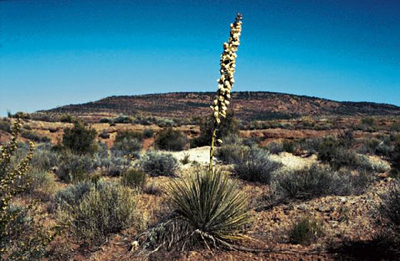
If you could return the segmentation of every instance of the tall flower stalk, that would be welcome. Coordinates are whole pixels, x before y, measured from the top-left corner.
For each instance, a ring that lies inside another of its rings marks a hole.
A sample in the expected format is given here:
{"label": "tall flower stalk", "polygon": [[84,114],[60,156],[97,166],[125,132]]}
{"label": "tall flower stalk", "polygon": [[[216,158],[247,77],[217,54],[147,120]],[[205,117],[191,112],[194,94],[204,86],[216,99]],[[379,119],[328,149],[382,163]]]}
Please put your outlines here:
{"label": "tall flower stalk", "polygon": [[215,142],[223,143],[221,139],[217,139],[217,132],[221,123],[221,118],[226,118],[228,105],[230,104],[231,94],[231,90],[234,84],[234,73],[235,71],[237,54],[236,53],[240,44],[239,38],[241,33],[242,16],[239,12],[236,17],[235,22],[230,25],[231,28],[229,40],[223,44],[223,51],[221,55],[220,66],[221,66],[220,71],[221,77],[217,80],[218,84],[218,90],[215,98],[211,107],[213,114],[214,123],[211,144],[210,153],[210,157],[209,170],[212,170],[213,166],[213,160],[215,152]]}

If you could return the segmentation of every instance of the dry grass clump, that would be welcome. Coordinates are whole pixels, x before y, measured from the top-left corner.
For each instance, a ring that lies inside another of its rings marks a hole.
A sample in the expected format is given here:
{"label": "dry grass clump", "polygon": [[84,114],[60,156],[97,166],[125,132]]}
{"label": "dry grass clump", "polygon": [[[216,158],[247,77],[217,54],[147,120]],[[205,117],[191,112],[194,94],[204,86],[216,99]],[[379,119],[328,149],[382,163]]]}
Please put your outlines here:
{"label": "dry grass clump", "polygon": [[162,130],[158,133],[156,138],[154,142],[157,148],[162,150],[175,151],[181,151],[186,148],[188,144],[188,140],[186,136],[181,131],[172,129],[173,128],[167,128]]}

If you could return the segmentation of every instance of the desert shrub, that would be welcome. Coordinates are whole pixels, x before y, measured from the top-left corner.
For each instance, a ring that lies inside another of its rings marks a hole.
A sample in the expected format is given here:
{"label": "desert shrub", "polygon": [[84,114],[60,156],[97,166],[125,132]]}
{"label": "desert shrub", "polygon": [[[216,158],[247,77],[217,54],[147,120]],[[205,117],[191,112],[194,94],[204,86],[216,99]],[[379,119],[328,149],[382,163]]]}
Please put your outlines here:
{"label": "desert shrub", "polygon": [[110,118],[101,118],[99,121],[99,123],[111,123],[112,121],[112,119]]}
{"label": "desert shrub", "polygon": [[233,164],[239,162],[241,162],[241,160],[248,149],[249,148],[239,144],[223,144],[216,152],[216,157],[223,162],[227,164]]}
{"label": "desert shrub", "polygon": [[374,126],[376,123],[375,119],[371,117],[367,117],[362,119],[361,120],[361,124],[363,125],[370,126]]}
{"label": "desert shrub", "polygon": [[22,128],[26,130],[32,130],[32,127],[30,125],[26,124],[24,124]]}
{"label": "desert shrub", "polygon": [[89,181],[82,181],[75,184],[69,186],[63,189],[57,191],[54,197],[54,201],[56,205],[62,208],[66,209],[79,205],[84,195],[86,195],[95,185],[95,184]]}
{"label": "desert shrub", "polygon": [[38,146],[33,155],[32,161],[31,162],[35,169],[38,169],[44,171],[48,171],[55,167],[59,164],[61,159],[61,155],[57,152],[51,150],[51,144],[44,144],[40,146]]}
{"label": "desert shrub", "polygon": [[357,174],[353,174],[348,171],[335,172],[330,168],[326,166],[319,166],[315,164],[310,167],[306,167],[302,169],[289,171],[286,170],[278,172],[273,176],[272,189],[276,198],[283,198],[292,199],[307,200],[328,195],[341,195],[360,194],[372,183],[373,177],[371,173],[364,171]]}
{"label": "desert shrub", "polygon": [[282,143],[282,147],[283,151],[290,153],[293,153],[295,151],[296,147],[295,143],[293,142],[295,141],[285,140]]}
{"label": "desert shrub", "polygon": [[304,139],[299,141],[299,148],[302,150],[304,150],[311,154],[316,154],[319,150],[319,148],[321,140],[318,138],[314,138],[310,139]]}
{"label": "desert shrub", "polygon": [[[382,218],[390,228],[400,233],[400,181],[393,181],[391,184],[387,193],[381,196],[382,197],[382,201],[378,209]],[[400,236],[398,238],[400,241]]]}
{"label": "desert shrub", "polygon": [[22,130],[21,135],[21,137],[23,137],[30,140],[37,142],[48,142],[51,140],[47,137],[42,137],[36,134],[35,132],[27,130]]}
{"label": "desert shrub", "polygon": [[188,143],[188,141],[187,137],[183,133],[178,130],[175,130],[171,128],[167,128],[162,130],[161,130],[158,134],[154,142],[157,147],[158,148],[163,150],[176,151],[180,151],[184,149]]}
{"label": "desert shrub", "polygon": [[115,177],[119,176],[131,167],[131,160],[125,157],[119,157],[114,155],[110,157],[97,157],[96,155],[95,162],[96,160],[95,166],[98,166],[102,168],[104,174],[108,176]]}
{"label": "desert shrub", "polygon": [[171,208],[176,210],[178,216],[175,221],[187,230],[185,231],[179,231],[175,236],[178,238],[189,237],[183,242],[190,242],[202,240],[210,241],[214,239],[216,244],[221,243],[217,240],[233,240],[241,237],[241,233],[246,225],[250,224],[250,216],[248,206],[248,197],[235,184],[227,175],[220,172],[210,171],[195,171],[186,178],[173,180],[170,187],[171,204]]}
{"label": "desert shrub", "polygon": [[125,115],[121,115],[117,117],[112,120],[113,123],[133,123],[134,119],[131,117]]}
{"label": "desert shrub", "polygon": [[129,169],[123,173],[121,181],[124,186],[127,186],[134,189],[142,189],[145,187],[147,179],[147,176],[145,172],[131,168],[132,169]]}
{"label": "desert shrub", "polygon": [[96,163],[93,158],[87,155],[77,155],[66,153],[68,154],[64,154],[60,162],[56,171],[56,175],[62,180],[66,182],[75,182],[89,178],[89,174],[95,170],[98,167]]}
{"label": "desert shrub", "polygon": [[11,126],[10,122],[1,120],[0,123],[0,130],[2,130],[6,132],[11,132]]}
{"label": "desert shrub", "polygon": [[117,233],[128,227],[136,226],[136,228],[140,228],[140,214],[136,207],[137,198],[135,194],[132,190],[116,183],[106,183],[101,186],[94,186],[88,193],[84,195],[80,203],[72,210],[72,222],[75,235],[79,238],[91,244],[97,245],[103,243],[110,234]]}
{"label": "desert shrub", "polygon": [[[34,144],[30,143],[27,154],[20,158],[15,163],[14,159],[19,145],[17,140],[21,127],[21,123],[18,117],[16,122],[12,128],[12,136],[10,142],[1,149],[0,158],[0,251],[0,258],[5,260],[40,259],[44,254],[47,244],[51,241],[52,237],[51,233],[44,233],[43,226],[32,218],[28,217],[28,213],[33,209],[33,204],[27,208],[17,207],[10,204],[17,193],[25,192],[29,187],[30,180],[26,178],[29,167],[29,163],[33,156]],[[25,179],[27,182],[20,182]]]}
{"label": "desert shrub", "polygon": [[319,237],[323,234],[323,230],[321,224],[314,220],[312,220],[308,217],[304,217],[306,218],[302,218],[296,222],[290,230],[289,233],[289,238],[291,243],[293,244],[297,244],[308,245],[316,241],[318,237]]}
{"label": "desert shrub", "polygon": [[45,171],[39,170],[34,168],[27,172],[26,176],[21,177],[19,181],[14,185],[18,186],[22,186],[23,184],[27,184],[27,189],[22,193],[28,195],[32,198],[40,199],[41,200],[46,201],[50,200],[51,196],[52,196],[56,189],[56,183],[53,175]]}
{"label": "desert shrub", "polygon": [[64,114],[66,115],[62,115],[60,118],[60,122],[68,123],[72,123],[74,122],[74,118],[70,115],[68,114]]}
{"label": "desert shrub", "polygon": [[62,143],[65,148],[70,150],[75,153],[80,154],[92,153],[96,151],[96,145],[94,141],[97,134],[96,130],[89,128],[85,127],[83,123],[78,121],[74,123],[74,128],[67,128],[64,132]]}
{"label": "desert shrub", "polygon": [[119,131],[116,136],[115,142],[119,142],[124,140],[125,139],[136,139],[142,142],[143,136],[142,132],[135,131],[129,130],[122,130],[124,131]]}
{"label": "desert shrub", "polygon": [[322,140],[319,146],[318,155],[318,160],[328,163],[334,170],[338,170],[343,167],[349,167],[355,169],[359,168],[373,170],[370,165],[368,160],[364,157],[360,157],[355,151],[351,149],[347,149],[341,145],[336,139],[330,137]]}
{"label": "desert shrub", "polygon": [[[205,118],[199,118],[200,133],[201,132],[200,136],[195,138],[191,140],[191,147],[195,147],[206,146],[210,144],[214,125],[214,120],[212,116]],[[226,136],[233,135],[239,135],[239,122],[234,116],[234,111],[229,111],[226,118],[222,120],[221,124],[219,126],[217,133],[217,138],[225,140]]]}
{"label": "desert shrub", "polygon": [[105,139],[109,139],[110,138],[110,134],[108,132],[104,131],[100,133],[99,136],[100,138]]}
{"label": "desert shrub", "polygon": [[276,142],[272,141],[267,144],[266,149],[270,152],[268,153],[274,154],[278,154],[284,151],[283,146],[284,145],[280,142]]}
{"label": "desert shrub", "polygon": [[114,143],[114,145],[112,149],[114,152],[118,152],[122,155],[137,155],[137,153],[141,150],[142,146],[142,145],[141,141],[136,138],[125,138],[123,139],[118,141]]}
{"label": "desert shrub", "polygon": [[400,132],[400,121],[396,121],[398,122],[393,122],[390,127],[391,132],[392,131],[395,131]]}
{"label": "desert shrub", "polygon": [[3,260],[40,260],[45,257],[46,252],[46,248],[50,240],[46,234],[50,231],[46,230],[35,221],[32,215],[32,211],[25,207],[17,205],[9,205],[5,210],[8,214],[8,215],[13,217],[9,224],[11,228],[5,236],[0,237],[0,246],[5,248],[0,255]]}
{"label": "desert shrub", "polygon": [[148,174],[153,177],[156,176],[175,176],[179,166],[177,160],[172,156],[173,155],[149,151],[137,163],[139,168],[140,169]]}
{"label": "desert shrub", "polygon": [[154,130],[150,129],[144,129],[142,133],[143,138],[150,138],[154,136]]}
{"label": "desert shrub", "polygon": [[253,182],[259,182],[265,184],[269,184],[271,180],[271,176],[273,172],[277,170],[280,166],[280,164],[270,159],[268,152],[262,149],[255,147],[253,147],[245,152],[243,156],[238,158],[234,164],[234,173],[241,179]]}

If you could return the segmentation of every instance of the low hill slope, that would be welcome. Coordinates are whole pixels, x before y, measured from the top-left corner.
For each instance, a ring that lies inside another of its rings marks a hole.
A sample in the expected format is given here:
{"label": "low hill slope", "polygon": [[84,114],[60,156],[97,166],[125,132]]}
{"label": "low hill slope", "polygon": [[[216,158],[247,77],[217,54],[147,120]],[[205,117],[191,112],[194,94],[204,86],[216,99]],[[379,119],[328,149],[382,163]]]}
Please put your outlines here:
{"label": "low hill slope", "polygon": [[[343,115],[369,115],[400,116],[400,107],[394,105],[373,103],[369,102],[339,102],[320,98],[287,94],[267,92],[233,92],[231,103],[237,117],[250,120],[279,119],[292,118],[300,116],[309,116],[324,115],[328,116]],[[152,94],[131,96],[112,96],[93,102],[81,104],[64,106],[41,112],[52,113],[86,114],[97,113],[107,113],[133,115],[138,114],[165,117],[188,118],[211,113],[209,107],[216,93],[208,92],[180,92],[178,93]]]}

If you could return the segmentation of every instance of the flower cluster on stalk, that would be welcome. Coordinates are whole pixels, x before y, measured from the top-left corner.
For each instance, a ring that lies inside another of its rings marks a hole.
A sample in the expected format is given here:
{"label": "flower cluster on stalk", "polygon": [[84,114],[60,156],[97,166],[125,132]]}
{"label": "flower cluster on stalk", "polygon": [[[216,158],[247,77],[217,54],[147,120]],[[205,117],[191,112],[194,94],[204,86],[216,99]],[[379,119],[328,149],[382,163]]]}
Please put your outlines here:
{"label": "flower cluster on stalk", "polygon": [[234,78],[234,74],[236,65],[235,62],[237,57],[236,53],[240,44],[239,38],[241,33],[242,18],[242,14],[237,14],[235,22],[230,25],[231,28],[229,40],[223,44],[223,52],[221,56],[220,65],[221,66],[220,71],[221,77],[217,80],[218,84],[218,89],[216,97],[211,108],[213,111],[213,115],[216,125],[219,125],[221,121],[221,117],[226,119],[227,112],[227,108],[230,103],[231,95],[231,90],[235,82]]}

